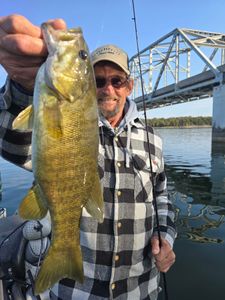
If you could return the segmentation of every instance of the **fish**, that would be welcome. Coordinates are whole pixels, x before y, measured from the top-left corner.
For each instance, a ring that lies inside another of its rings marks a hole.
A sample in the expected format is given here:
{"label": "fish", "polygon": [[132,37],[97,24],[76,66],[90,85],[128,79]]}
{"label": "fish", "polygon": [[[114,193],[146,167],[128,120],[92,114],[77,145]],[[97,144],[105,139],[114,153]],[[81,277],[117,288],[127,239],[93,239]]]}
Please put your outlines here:
{"label": "fish", "polygon": [[35,81],[33,103],[20,113],[14,121],[12,126],[14,130],[32,130],[32,168],[35,182],[19,206],[19,215],[26,220],[41,219],[49,212],[52,226],[52,230],[50,246],[35,280],[35,295],[39,294],[51,287],[62,278],[68,278],[83,282],[84,278],[82,255],[80,244],[80,222],[82,215],[82,210],[86,209],[89,214],[102,223],[104,216],[104,209],[103,194],[98,171],[98,156],[99,138],[98,113],[95,78],[88,48],[83,36],[81,27],[67,30],[55,30],[48,22],[41,25],[44,39],[48,50],[48,55],[46,60],[39,69]]}

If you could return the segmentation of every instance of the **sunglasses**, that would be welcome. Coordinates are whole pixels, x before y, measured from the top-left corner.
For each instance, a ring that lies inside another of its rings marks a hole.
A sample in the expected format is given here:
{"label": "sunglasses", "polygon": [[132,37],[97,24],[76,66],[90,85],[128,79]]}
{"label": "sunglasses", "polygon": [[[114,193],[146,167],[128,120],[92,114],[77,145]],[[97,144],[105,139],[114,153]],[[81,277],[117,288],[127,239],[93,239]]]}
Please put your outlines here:
{"label": "sunglasses", "polygon": [[114,76],[106,78],[104,77],[96,77],[96,84],[97,88],[102,88],[106,86],[108,84],[112,85],[114,88],[118,89],[125,85],[128,81],[129,78],[127,76],[126,78],[118,76]]}

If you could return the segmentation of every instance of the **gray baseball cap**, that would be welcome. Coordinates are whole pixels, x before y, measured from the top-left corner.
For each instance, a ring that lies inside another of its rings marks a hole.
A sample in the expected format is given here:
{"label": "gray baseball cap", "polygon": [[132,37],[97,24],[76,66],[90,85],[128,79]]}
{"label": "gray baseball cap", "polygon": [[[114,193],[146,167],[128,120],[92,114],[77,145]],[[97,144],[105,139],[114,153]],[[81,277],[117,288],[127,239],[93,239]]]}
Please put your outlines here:
{"label": "gray baseball cap", "polygon": [[98,48],[91,53],[91,58],[93,66],[98,62],[103,61],[105,60],[110,61],[116,64],[124,70],[126,74],[130,75],[130,73],[128,65],[128,57],[127,53],[120,48],[114,45],[112,45],[108,44],[110,45],[105,45]]}

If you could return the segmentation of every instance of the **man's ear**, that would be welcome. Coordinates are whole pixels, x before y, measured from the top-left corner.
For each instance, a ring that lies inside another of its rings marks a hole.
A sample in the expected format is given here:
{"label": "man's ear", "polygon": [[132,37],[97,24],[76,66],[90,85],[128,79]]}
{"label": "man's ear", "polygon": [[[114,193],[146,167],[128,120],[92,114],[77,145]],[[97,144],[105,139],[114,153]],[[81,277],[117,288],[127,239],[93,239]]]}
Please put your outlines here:
{"label": "man's ear", "polygon": [[128,92],[128,96],[132,93],[133,87],[134,86],[134,82],[133,78],[129,78],[129,80],[127,86]]}

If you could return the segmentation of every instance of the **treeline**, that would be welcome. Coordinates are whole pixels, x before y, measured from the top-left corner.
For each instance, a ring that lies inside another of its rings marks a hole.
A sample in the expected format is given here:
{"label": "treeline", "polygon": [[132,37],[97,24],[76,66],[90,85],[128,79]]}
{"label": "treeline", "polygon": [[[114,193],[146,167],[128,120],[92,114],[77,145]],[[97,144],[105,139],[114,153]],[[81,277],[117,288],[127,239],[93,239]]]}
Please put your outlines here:
{"label": "treeline", "polygon": [[196,117],[186,116],[188,117],[184,117],[164,118],[158,118],[148,119],[148,124],[153,127],[187,127],[207,126],[211,126],[212,122],[212,117],[207,116],[203,117],[199,116],[200,117]]}

